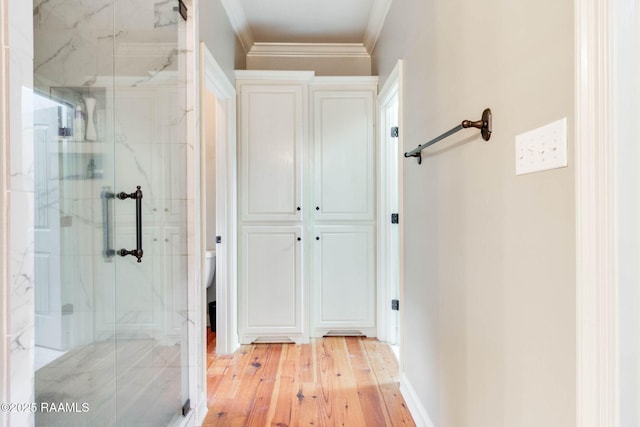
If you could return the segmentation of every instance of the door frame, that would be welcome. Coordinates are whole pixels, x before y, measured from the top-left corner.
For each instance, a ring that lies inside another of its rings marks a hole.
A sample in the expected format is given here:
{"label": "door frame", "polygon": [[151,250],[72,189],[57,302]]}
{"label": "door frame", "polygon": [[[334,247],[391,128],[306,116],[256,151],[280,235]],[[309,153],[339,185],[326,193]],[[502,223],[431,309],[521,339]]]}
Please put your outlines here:
{"label": "door frame", "polygon": [[[216,227],[220,231],[216,233],[222,237],[222,243],[216,244],[216,353],[221,354],[231,354],[239,347],[237,328],[237,185],[236,113],[236,90],[204,42],[200,42],[201,94],[206,90],[210,91],[217,99],[215,136],[216,140]],[[204,258],[206,247],[206,218],[204,214],[206,206],[206,177],[207,167],[204,154],[206,141],[205,97],[200,95],[200,209],[201,241],[199,257],[201,261],[201,277],[206,277],[204,273]],[[200,299],[198,306],[202,311],[198,318],[203,326],[199,329],[202,342],[206,344],[206,288],[201,286]],[[206,345],[202,346],[206,355]],[[220,189],[226,190],[223,195]]]}
{"label": "door frame", "polygon": [[575,24],[575,175],[576,231],[576,418],[578,427],[615,427],[619,424],[618,361],[618,298],[616,239],[617,218],[615,200],[616,182],[615,152],[617,143],[612,132],[612,115],[616,112],[612,101],[615,85],[615,48],[612,42],[616,29],[613,20],[618,0],[575,0]]}
{"label": "door frame", "polygon": [[[391,224],[386,212],[389,201],[389,195],[387,191],[387,181],[389,173],[389,169],[385,160],[385,147],[386,135],[389,130],[386,124],[385,107],[393,97],[397,95],[398,109],[398,125],[400,129],[398,140],[398,211],[400,220],[398,225],[399,243],[398,269],[399,273],[399,297],[402,302],[403,294],[403,236],[404,232],[403,223],[403,164],[402,160],[403,138],[403,61],[399,60],[385,82],[378,95],[378,178],[378,188],[377,263],[378,267],[377,272],[378,293],[377,304],[377,327],[378,337],[382,342],[390,339],[389,325],[391,324],[393,313],[390,302],[390,292],[387,274],[390,265],[387,257]],[[397,344],[402,350],[402,312],[402,307],[400,307],[399,318],[399,335],[397,339]]]}

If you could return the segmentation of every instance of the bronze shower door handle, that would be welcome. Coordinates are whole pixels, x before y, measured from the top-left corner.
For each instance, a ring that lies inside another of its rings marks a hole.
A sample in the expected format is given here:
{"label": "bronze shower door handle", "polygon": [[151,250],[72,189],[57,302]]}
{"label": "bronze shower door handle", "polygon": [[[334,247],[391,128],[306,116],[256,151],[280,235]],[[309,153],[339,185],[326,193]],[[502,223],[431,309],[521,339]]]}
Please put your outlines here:
{"label": "bronze shower door handle", "polygon": [[136,257],[139,264],[142,260],[143,255],[142,242],[142,202],[143,194],[141,190],[141,186],[137,186],[137,190],[134,192],[129,194],[122,192],[117,195],[118,199],[124,200],[128,198],[135,199],[136,203],[136,249],[129,250],[125,249],[118,250],[118,254],[123,257],[128,255],[132,255]]}

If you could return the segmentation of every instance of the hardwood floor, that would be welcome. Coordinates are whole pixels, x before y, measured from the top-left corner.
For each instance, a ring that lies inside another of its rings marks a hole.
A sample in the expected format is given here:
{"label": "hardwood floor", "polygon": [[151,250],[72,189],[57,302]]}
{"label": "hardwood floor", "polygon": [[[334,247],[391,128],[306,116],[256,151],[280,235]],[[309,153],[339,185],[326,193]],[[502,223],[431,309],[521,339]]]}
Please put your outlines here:
{"label": "hardwood floor", "polygon": [[244,345],[233,355],[215,355],[215,334],[208,332],[208,349],[207,362],[209,411],[202,426],[254,427],[273,426],[282,427],[305,426],[339,426],[354,427],[409,426],[415,425],[399,391],[397,362],[389,346],[374,339],[355,337],[328,337],[314,340],[309,344],[266,344]]}

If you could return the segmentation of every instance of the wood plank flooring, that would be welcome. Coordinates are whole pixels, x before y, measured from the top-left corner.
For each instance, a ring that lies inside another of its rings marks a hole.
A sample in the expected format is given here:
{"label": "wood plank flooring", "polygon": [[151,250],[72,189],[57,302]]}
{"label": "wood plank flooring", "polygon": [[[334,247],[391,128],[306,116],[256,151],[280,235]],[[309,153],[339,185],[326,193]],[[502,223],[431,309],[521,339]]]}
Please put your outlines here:
{"label": "wood plank flooring", "polygon": [[208,332],[207,374],[208,378],[208,401],[209,411],[202,426],[249,427],[338,426],[355,427],[416,426],[399,391],[397,362],[389,346],[374,339],[357,337],[328,337],[312,340],[311,344],[266,344],[244,345],[233,355],[215,355],[215,333]]}

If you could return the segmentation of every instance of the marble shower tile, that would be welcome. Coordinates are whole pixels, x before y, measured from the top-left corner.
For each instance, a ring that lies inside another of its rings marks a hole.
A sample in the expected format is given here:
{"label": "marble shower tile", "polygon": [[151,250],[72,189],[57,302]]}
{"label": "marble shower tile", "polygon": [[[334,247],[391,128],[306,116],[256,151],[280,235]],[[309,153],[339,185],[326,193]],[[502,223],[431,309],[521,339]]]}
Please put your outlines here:
{"label": "marble shower tile", "polygon": [[123,144],[142,144],[154,142],[154,126],[157,119],[156,111],[155,94],[153,90],[134,88],[136,89],[121,89],[116,92],[115,97],[115,122],[116,142]]}
{"label": "marble shower tile", "polygon": [[[33,193],[12,191],[10,195],[10,230],[12,243],[10,248],[11,296],[11,312],[12,312],[10,333],[16,336],[33,327],[33,304],[34,280],[33,276],[34,266],[33,199]],[[32,345],[24,341],[23,346]]]}
{"label": "marble shower tile", "polygon": [[34,163],[33,140],[33,102],[32,81],[30,74],[31,57],[27,55],[12,50],[10,54],[9,69],[10,75],[10,100],[13,114],[10,115],[10,160],[11,164],[10,189],[14,191],[33,191],[34,185]]}
{"label": "marble shower tile", "polygon": [[185,143],[185,124],[184,120],[185,112],[180,107],[178,90],[175,86],[170,88],[164,88],[156,92],[157,117],[159,117],[155,130],[155,142],[166,144],[177,143]]}
{"label": "marble shower tile", "polygon": [[74,30],[81,30],[77,33],[94,35],[107,29],[110,31],[113,29],[112,0],[34,0],[33,5],[33,10],[29,13],[33,13],[34,30],[36,31],[44,29],[49,30],[65,30],[70,33]]}
{"label": "marble shower tile", "polygon": [[[163,196],[163,149],[156,144],[148,143],[132,143],[118,142],[115,147],[116,157],[118,161],[118,175],[116,181],[117,191],[124,191],[128,193],[134,191],[136,186],[140,185],[143,192],[143,214],[147,216],[157,212],[161,208],[155,204]],[[123,203],[117,203],[117,219],[126,221],[127,213],[122,219],[119,215]],[[131,190],[125,189],[131,187]]]}
{"label": "marble shower tile", "polygon": [[48,91],[49,86],[92,86],[98,74],[111,75],[110,61],[103,65],[103,60],[111,57],[113,42],[113,20],[111,0],[48,0],[36,4],[33,11],[34,33],[36,44],[34,69],[36,77],[36,87]]}
{"label": "marble shower tile", "polygon": [[187,162],[189,158],[190,151],[186,144],[165,144],[163,148],[165,161],[163,165],[164,169],[163,180],[164,178],[165,190],[163,196],[164,198],[174,200],[186,200],[189,194],[187,184],[188,186],[187,176],[189,172],[189,168]]}
{"label": "marble shower tile", "polygon": [[[154,29],[156,20],[155,13],[155,6],[153,1],[143,0],[115,0],[115,26],[116,32],[124,30],[124,31],[133,30],[137,32],[148,32]],[[148,37],[145,38],[152,40]]]}
{"label": "marble shower tile", "polygon": [[33,30],[32,7],[31,3],[26,1],[10,1],[8,4],[8,12],[11,19],[7,19],[8,25],[8,38],[11,50],[14,52],[19,52],[29,57],[33,58],[33,47],[32,38]]}
{"label": "marble shower tile", "polygon": [[[32,224],[33,220],[33,193],[15,192],[10,193],[11,217],[11,230],[10,267],[11,274],[10,285],[10,311],[11,311],[9,344],[11,373],[11,396],[11,402],[33,402],[33,381],[34,313],[34,282],[33,278],[34,266],[34,245]],[[29,425],[32,419],[32,414],[22,413],[11,413],[11,425]]]}
{"label": "marble shower tile", "polygon": [[165,0],[165,1],[154,3],[154,14],[155,18],[154,27],[156,28],[163,27],[174,26],[178,24],[178,19],[181,19],[179,13],[173,9],[176,7],[176,2],[172,0]]}

